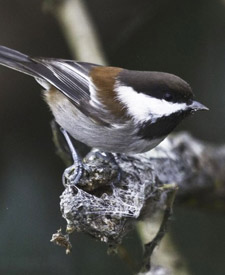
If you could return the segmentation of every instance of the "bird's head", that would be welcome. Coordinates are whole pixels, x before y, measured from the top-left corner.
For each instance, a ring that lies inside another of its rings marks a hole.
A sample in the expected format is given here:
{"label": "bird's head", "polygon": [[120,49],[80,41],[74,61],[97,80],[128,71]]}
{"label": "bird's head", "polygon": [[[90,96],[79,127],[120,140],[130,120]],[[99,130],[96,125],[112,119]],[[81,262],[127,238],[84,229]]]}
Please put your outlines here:
{"label": "bird's head", "polygon": [[143,72],[126,70],[122,70],[117,77],[116,88],[118,98],[125,106],[129,114],[140,128],[139,131],[140,135],[146,138],[156,138],[165,136],[171,132],[183,118],[199,110],[209,110],[204,105],[194,100],[193,92],[189,84],[179,77],[172,74],[157,72]]}

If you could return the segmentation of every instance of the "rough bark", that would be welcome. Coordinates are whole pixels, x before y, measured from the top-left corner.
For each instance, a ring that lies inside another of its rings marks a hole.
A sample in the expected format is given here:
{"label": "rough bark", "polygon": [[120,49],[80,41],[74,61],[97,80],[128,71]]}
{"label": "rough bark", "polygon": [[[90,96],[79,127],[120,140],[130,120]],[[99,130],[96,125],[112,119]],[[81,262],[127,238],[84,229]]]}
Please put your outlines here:
{"label": "rough bark", "polygon": [[125,235],[131,230],[138,221],[151,219],[154,215],[156,211],[162,210],[164,213],[160,227],[156,235],[151,242],[145,245],[145,251],[143,259],[142,270],[147,272],[150,266],[149,259],[155,247],[159,244],[167,229],[167,225],[171,215],[173,202],[176,197],[177,203],[195,196],[199,198],[203,201],[209,197],[214,200],[219,200],[224,202],[225,188],[225,172],[224,168],[225,160],[225,146],[218,147],[203,143],[193,138],[187,133],[171,136],[154,149],[146,153],[133,156],[127,156],[120,154],[113,154],[117,165],[102,152],[94,150],[89,153],[84,161],[85,164],[83,177],[77,186],[70,186],[70,178],[67,179],[68,186],[61,196],[61,200],[60,205],[63,217],[67,220],[67,232],[80,231],[84,232],[108,244],[110,251],[115,251]]}

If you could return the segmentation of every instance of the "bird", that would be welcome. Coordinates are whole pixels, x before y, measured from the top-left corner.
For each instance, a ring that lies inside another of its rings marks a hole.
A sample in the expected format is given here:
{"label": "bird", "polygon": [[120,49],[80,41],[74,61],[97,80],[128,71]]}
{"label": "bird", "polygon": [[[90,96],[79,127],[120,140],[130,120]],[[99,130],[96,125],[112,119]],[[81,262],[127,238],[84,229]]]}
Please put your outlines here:
{"label": "bird", "polygon": [[49,106],[56,121],[64,130],[64,134],[68,133],[73,138],[91,147],[111,153],[137,154],[146,152],[157,146],[185,118],[199,110],[209,110],[206,106],[195,100],[192,90],[189,84],[178,76],[169,73],[153,71],[138,71],[125,69],[118,67],[106,66],[84,62],[79,62],[72,60],[29,56],[13,49],[0,45],[0,64],[33,77],[43,88],[44,99]]}

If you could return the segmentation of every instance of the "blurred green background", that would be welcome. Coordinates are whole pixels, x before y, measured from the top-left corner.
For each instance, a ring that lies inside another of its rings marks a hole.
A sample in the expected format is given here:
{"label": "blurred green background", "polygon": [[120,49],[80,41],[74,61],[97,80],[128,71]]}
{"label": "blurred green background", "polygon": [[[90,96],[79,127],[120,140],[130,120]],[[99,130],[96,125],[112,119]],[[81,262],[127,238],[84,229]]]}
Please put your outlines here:
{"label": "blurred green background", "polygon": [[[60,159],[56,157],[49,124],[52,116],[41,98],[40,88],[33,79],[8,69],[0,67],[0,229],[0,274],[59,274],[100,275],[109,274],[125,275],[130,273],[127,267],[119,258],[106,255],[106,246],[82,234],[75,234],[72,238],[73,252],[67,257],[62,249],[49,243],[52,233],[66,222],[60,218],[59,197],[63,189],[61,178],[64,166]],[[188,129],[195,137],[218,144],[224,142],[225,126],[225,0],[85,0],[100,37],[105,53],[110,65],[125,67],[131,69],[166,71],[180,76],[190,83],[198,100],[210,108],[210,112],[198,114],[183,123],[178,130]],[[0,44],[17,49],[30,55],[66,58],[71,58],[69,50],[57,22],[51,14],[43,11],[43,0],[0,0]],[[176,207],[170,231],[181,254],[187,259],[191,274],[225,274],[225,219],[223,214],[195,209]],[[131,249],[140,253],[141,249],[133,232],[127,239]]]}

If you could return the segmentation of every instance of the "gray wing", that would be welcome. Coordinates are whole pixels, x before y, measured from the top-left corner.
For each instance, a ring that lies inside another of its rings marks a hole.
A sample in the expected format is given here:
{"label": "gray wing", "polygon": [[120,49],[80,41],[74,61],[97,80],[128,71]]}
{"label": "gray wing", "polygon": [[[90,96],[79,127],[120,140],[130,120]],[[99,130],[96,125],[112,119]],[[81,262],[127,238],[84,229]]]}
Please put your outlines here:
{"label": "gray wing", "polygon": [[46,80],[55,87],[67,96],[71,101],[75,103],[75,105],[79,105],[83,102],[87,103],[90,99],[90,93],[89,89],[90,85],[90,79],[89,75],[91,68],[99,65],[97,65],[88,63],[71,61],[71,60],[56,59],[38,58],[31,58],[32,61],[37,63],[37,64],[41,65],[48,70],[48,73],[42,74],[42,78]]}
{"label": "gray wing", "polygon": [[0,64],[1,64],[24,73],[32,76],[39,80],[48,82],[59,90],[64,94],[78,107],[80,106],[82,102],[87,104],[90,99],[90,94],[89,90],[90,82],[89,74],[91,69],[99,65],[69,60],[58,59],[48,58],[42,58],[30,57],[12,49],[0,45]]}

